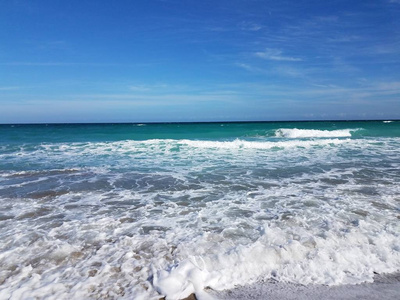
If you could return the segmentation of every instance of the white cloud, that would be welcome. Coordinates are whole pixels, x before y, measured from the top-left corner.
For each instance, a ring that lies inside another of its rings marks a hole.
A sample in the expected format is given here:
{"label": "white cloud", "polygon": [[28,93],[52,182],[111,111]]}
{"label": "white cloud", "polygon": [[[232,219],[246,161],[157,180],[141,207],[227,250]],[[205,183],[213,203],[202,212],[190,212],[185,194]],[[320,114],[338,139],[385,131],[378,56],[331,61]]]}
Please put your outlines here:
{"label": "white cloud", "polygon": [[282,55],[282,51],[278,49],[274,49],[268,48],[264,50],[266,51],[260,52],[256,52],[255,54],[256,56],[267,60],[282,61],[302,61],[302,59],[300,58]]}

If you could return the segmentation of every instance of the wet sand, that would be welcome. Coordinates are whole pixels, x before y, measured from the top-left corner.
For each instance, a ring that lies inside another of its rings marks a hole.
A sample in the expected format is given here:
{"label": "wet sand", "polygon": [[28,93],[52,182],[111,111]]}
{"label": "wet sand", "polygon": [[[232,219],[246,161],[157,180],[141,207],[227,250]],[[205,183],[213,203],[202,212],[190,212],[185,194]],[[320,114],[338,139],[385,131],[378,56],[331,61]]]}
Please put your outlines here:
{"label": "wet sand", "polygon": [[349,300],[358,299],[371,300],[400,299],[400,273],[388,275],[376,275],[373,283],[364,283],[356,285],[330,286],[316,285],[310,285],[306,286],[287,283],[283,283],[274,281],[268,281],[247,286],[239,287],[231,290],[218,292],[209,289],[208,294],[216,299],[243,300],[247,299],[260,300],[262,299],[299,300],[318,300],[322,299],[327,300],[338,300],[336,299]]}

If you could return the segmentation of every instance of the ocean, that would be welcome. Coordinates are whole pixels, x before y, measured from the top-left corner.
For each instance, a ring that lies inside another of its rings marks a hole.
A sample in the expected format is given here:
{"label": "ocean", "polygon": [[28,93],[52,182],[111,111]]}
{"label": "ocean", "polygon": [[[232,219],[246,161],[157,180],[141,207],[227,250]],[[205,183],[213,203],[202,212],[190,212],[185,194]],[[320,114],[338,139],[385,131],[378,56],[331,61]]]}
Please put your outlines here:
{"label": "ocean", "polygon": [[[181,299],[194,293],[198,299],[212,299],[218,293],[269,281],[306,286],[347,286],[374,281],[375,275],[396,274],[400,269],[400,121],[344,121],[338,122],[183,123],[163,124],[82,124],[0,125],[0,299],[161,299]],[[250,293],[249,300],[258,298]],[[269,299],[268,293],[259,299]]]}

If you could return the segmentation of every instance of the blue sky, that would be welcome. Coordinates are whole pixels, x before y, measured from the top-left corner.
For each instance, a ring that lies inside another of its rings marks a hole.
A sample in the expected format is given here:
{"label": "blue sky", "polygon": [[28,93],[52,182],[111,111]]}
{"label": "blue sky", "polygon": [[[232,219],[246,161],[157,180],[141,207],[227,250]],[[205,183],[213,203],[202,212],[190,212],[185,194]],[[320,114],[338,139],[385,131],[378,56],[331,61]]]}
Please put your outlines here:
{"label": "blue sky", "polygon": [[347,1],[292,1],[224,0],[220,1],[164,0],[107,1],[97,0],[1,0],[0,5],[0,123],[105,122],[276,120],[367,119],[400,119],[400,0]]}

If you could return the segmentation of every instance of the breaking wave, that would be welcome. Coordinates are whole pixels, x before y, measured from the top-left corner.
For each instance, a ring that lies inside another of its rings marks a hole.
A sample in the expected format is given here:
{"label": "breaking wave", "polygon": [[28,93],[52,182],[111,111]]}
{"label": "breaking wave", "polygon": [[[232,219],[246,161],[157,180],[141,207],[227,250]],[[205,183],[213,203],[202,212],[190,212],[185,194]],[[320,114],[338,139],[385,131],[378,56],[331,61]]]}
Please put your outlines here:
{"label": "breaking wave", "polygon": [[274,132],[276,137],[291,138],[322,138],[345,137],[350,137],[352,136],[352,132],[360,130],[361,129],[353,129],[331,130],[325,130],[303,129],[298,129],[296,128],[290,129],[280,128],[282,129],[278,129]]}

